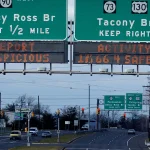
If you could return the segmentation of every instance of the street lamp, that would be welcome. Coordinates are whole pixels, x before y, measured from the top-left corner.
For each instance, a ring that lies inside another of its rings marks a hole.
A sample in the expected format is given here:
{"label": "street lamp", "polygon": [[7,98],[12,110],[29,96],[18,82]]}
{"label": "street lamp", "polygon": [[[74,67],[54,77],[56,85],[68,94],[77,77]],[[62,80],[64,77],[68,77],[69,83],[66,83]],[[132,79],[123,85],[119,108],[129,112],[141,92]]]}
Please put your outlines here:
{"label": "street lamp", "polygon": [[[149,116],[148,119],[149,117],[148,130],[148,138],[150,142],[150,103],[148,104],[149,106]],[[144,88],[150,88],[150,85],[146,86],[143,86]],[[149,90],[145,90],[148,91],[150,94],[150,90],[148,89]],[[150,99],[150,96],[149,97]]]}
{"label": "street lamp", "polygon": [[59,121],[60,114],[60,110],[58,109],[56,113],[57,113],[58,121],[58,126],[57,134],[58,136],[57,141],[59,144],[60,140],[60,135],[59,137],[60,131],[60,119]]}
{"label": "street lamp", "polygon": [[90,129],[90,84],[89,86],[89,111],[88,124],[88,132]]}
{"label": "street lamp", "polygon": [[27,135],[28,133],[27,138],[27,146],[30,146],[30,134],[29,136],[30,132],[29,134],[30,122],[30,113],[29,104],[27,104],[28,108],[28,130]]}

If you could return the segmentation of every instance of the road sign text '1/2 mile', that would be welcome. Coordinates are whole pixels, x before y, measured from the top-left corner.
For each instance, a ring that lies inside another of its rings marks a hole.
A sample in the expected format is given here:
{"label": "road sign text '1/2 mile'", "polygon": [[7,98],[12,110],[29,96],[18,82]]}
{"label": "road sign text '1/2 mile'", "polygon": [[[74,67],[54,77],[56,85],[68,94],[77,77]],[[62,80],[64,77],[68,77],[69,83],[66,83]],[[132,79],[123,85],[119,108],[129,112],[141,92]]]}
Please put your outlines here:
{"label": "road sign text '1/2 mile'", "polygon": [[85,0],[76,0],[75,5],[75,39],[79,41],[140,41],[150,41],[150,1],[148,0],[135,1],[131,0]]}
{"label": "road sign text '1/2 mile'", "polygon": [[67,16],[67,4],[67,0],[1,0],[0,3],[0,39],[5,40],[44,40],[65,40],[67,37],[67,23],[68,25]]}

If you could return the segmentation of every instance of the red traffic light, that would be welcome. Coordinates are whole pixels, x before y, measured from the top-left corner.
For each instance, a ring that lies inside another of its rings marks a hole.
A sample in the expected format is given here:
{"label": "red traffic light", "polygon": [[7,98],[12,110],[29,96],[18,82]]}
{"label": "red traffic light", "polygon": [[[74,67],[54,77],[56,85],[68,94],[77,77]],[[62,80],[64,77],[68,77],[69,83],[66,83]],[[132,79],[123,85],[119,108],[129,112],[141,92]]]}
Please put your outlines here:
{"label": "red traffic light", "polygon": [[124,112],[123,117],[126,118],[126,113],[125,114]]}
{"label": "red traffic light", "polygon": [[84,113],[84,108],[80,109],[82,110],[82,113]]}
{"label": "red traffic light", "polygon": [[35,116],[34,112],[32,112],[31,115],[33,118]]}
{"label": "red traffic light", "polygon": [[97,114],[100,114],[100,108],[97,108],[96,111]]}

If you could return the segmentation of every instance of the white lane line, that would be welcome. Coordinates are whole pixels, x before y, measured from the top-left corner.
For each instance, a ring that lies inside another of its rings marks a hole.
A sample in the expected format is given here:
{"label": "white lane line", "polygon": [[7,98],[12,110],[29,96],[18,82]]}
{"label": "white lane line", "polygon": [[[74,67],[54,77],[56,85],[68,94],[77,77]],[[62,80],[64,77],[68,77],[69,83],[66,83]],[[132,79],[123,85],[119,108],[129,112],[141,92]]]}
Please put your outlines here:
{"label": "white lane line", "polygon": [[[95,138],[91,140],[92,141],[88,143],[90,144],[96,140],[96,136]],[[98,137],[97,136],[97,138],[98,138]]]}
{"label": "white lane line", "polygon": [[113,141],[113,140],[109,142],[108,145],[110,145]]}
{"label": "white lane line", "polygon": [[18,143],[15,141],[9,143],[13,144],[11,143]]}
{"label": "white lane line", "polygon": [[108,144],[109,145],[117,138],[119,137],[117,136],[113,138]]}
{"label": "white lane line", "polygon": [[89,142],[90,145],[94,140],[91,140],[93,141]]}
{"label": "white lane line", "polygon": [[76,149],[74,150],[79,149],[83,149],[84,150],[88,148],[66,148],[66,150],[72,150]]}
{"label": "white lane line", "polygon": [[146,134],[144,133],[137,135],[131,137],[127,142],[127,147],[128,145],[130,140],[134,138],[143,134]]}

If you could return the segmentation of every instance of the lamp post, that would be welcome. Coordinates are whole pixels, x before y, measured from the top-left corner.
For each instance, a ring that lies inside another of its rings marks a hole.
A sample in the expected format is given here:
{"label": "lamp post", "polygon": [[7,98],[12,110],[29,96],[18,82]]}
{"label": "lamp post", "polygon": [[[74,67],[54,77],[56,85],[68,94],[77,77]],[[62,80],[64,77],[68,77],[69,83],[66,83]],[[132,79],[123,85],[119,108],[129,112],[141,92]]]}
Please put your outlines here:
{"label": "lamp post", "polygon": [[60,119],[59,121],[60,114],[60,110],[58,109],[56,113],[57,113],[58,121],[58,126],[57,134],[58,136],[57,141],[59,144],[60,140],[60,134],[59,136],[60,132]]}
{"label": "lamp post", "polygon": [[88,122],[88,132],[90,129],[90,84],[89,86],[89,109]]}
{"label": "lamp post", "polygon": [[30,144],[30,134],[29,136],[30,132],[29,134],[30,122],[30,112],[29,103],[28,106],[28,130],[27,135],[28,133],[27,138],[27,145],[29,148]]}
{"label": "lamp post", "polygon": [[148,126],[148,138],[150,142],[150,91],[149,87],[150,89],[150,84],[147,86],[142,86],[149,89],[145,91],[149,92],[148,93],[149,99],[148,103],[149,107],[149,114],[148,121],[149,119],[148,123],[149,121]]}

